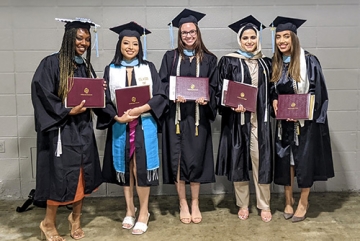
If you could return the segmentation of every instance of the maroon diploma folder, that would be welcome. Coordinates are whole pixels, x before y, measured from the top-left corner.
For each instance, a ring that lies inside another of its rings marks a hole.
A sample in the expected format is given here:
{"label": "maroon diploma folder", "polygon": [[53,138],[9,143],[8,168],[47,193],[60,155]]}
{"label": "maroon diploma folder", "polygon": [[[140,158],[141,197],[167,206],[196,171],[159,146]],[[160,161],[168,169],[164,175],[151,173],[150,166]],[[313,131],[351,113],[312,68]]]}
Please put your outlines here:
{"label": "maroon diploma folder", "polygon": [[312,119],[313,110],[314,104],[314,97],[316,96],[309,94],[285,94],[283,95],[279,95],[278,98],[278,108],[277,112],[276,119],[292,119],[296,120],[303,119]]}
{"label": "maroon diploma folder", "polygon": [[144,105],[145,104],[151,99],[150,89],[150,85],[144,85],[142,86],[131,86],[115,90],[116,100],[117,106],[118,116],[122,116],[127,110]]}
{"label": "maroon diploma folder", "polygon": [[228,84],[228,88],[225,94],[224,99],[224,104],[229,107],[236,108],[241,104],[247,111],[254,112],[256,111],[257,95],[257,87],[252,85],[241,83],[242,82],[229,81]]}
{"label": "maroon diploma folder", "polygon": [[65,107],[68,108],[74,107],[80,104],[84,99],[85,101],[84,107],[91,108],[105,108],[105,93],[103,85],[105,79],[91,78],[74,77],[72,78],[68,78],[68,93],[65,102]]}
{"label": "maroon diploma folder", "polygon": [[195,100],[199,98],[204,97],[205,100],[209,101],[209,79],[204,77],[191,77],[177,76],[176,79],[175,93],[176,97],[181,95],[184,99],[189,100]]}

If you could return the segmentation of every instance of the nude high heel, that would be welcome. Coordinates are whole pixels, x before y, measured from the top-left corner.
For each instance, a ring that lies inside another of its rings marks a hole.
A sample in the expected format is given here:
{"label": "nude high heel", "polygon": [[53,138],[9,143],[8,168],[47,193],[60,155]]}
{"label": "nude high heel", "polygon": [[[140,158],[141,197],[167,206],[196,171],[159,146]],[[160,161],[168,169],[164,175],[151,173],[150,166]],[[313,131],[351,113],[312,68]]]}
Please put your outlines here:
{"label": "nude high heel", "polygon": [[[85,237],[84,231],[81,229],[80,224],[80,218],[78,222],[73,220],[73,214],[78,215],[82,215],[81,213],[77,214],[72,212],[68,217],[69,225],[70,235],[73,239],[77,240],[81,239]],[[74,231],[73,227],[77,224],[78,224],[78,229],[77,227]]]}

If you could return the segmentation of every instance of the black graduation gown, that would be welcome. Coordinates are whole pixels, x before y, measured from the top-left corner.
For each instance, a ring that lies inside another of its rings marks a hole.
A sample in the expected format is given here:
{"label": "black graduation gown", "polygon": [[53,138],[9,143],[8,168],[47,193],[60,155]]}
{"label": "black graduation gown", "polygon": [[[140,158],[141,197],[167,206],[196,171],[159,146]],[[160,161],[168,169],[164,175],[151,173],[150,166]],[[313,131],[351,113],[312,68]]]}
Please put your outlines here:
{"label": "black graduation gown", "polygon": [[[246,111],[244,114],[245,118],[245,124],[241,126],[241,114],[235,112],[229,108],[221,105],[221,98],[223,79],[226,79],[241,82],[242,75],[240,63],[242,64],[244,72],[244,83],[251,84],[251,78],[248,66],[243,59],[227,56],[225,56],[220,59],[218,66],[218,98],[219,112],[222,116],[221,123],[221,130],[217,160],[216,171],[216,175],[226,175],[229,181],[237,182],[250,180],[249,173],[251,169],[250,144],[251,126],[250,120],[251,116],[251,112]],[[271,142],[270,103],[270,88],[269,81],[271,77],[271,60],[268,58],[264,58],[258,61],[258,84],[257,107],[256,112],[257,116],[258,136],[259,164],[259,183],[264,184],[268,184],[272,182],[272,149]]]}
{"label": "black graduation gown", "polygon": [[[65,107],[58,95],[59,79],[59,54],[54,54],[44,58],[38,67],[33,77],[31,88],[31,96],[34,109],[35,125],[35,129],[37,133],[37,161],[36,184],[35,200],[44,201],[48,199],[61,202],[70,201],[74,199],[77,188],[80,171],[83,167],[85,184],[85,194],[89,194],[102,183],[100,162],[92,124],[91,110],[89,109],[82,113],[77,115],[68,115],[71,109]],[[79,77],[87,77],[85,64],[78,64],[74,72],[74,76]],[[61,130],[62,154],[60,157],[55,156],[58,138],[58,132],[59,126]]]}
{"label": "black graduation gown", "polygon": [[[111,101],[109,88],[106,92],[106,100],[107,104],[105,109],[99,110],[104,113],[98,116],[103,116],[97,120],[97,129],[107,129],[107,133],[104,156],[102,173],[104,182],[128,186],[130,185],[130,176],[129,167],[130,159],[129,155],[130,151],[129,134],[129,128],[127,124],[126,133],[127,133],[126,142],[125,179],[125,183],[119,183],[116,177],[116,172],[113,165],[112,144],[112,126],[115,122],[114,118],[117,113],[117,109]],[[142,129],[141,118],[138,118],[138,124],[135,129],[135,149],[137,173],[137,182],[139,186],[154,186],[159,184],[158,180],[148,180],[147,175],[147,170],[146,153],[144,139],[144,134]],[[152,91],[153,96],[148,103],[151,108],[150,112],[154,118],[158,123],[160,122],[164,111],[167,105],[166,96],[161,86],[161,83],[156,69],[153,63],[146,61],[150,69],[153,84]],[[104,74],[104,78],[109,86],[109,65],[105,67]],[[131,84],[132,86],[136,85],[135,75],[133,70]],[[126,85],[128,82],[126,78]]]}
{"label": "black graduation gown", "polygon": [[[165,118],[162,130],[162,152],[163,174],[163,180],[164,184],[172,184],[176,181],[179,162],[180,158],[180,180],[188,182],[210,183],[215,181],[213,155],[213,151],[211,129],[211,121],[215,120],[217,110],[215,97],[216,89],[216,66],[217,60],[216,56],[204,53],[203,60],[200,65],[200,77],[209,77],[209,83],[210,99],[209,103],[203,106],[199,105],[200,118],[198,129],[198,136],[195,136],[195,101],[190,101],[180,104],[181,111],[180,134],[176,134],[175,123],[176,104],[169,100],[169,110]],[[169,76],[176,76],[176,71],[179,55],[177,49],[165,52],[159,73],[166,94],[169,95]],[[194,58],[191,63],[188,57],[181,61],[180,76],[196,76],[196,59]],[[175,52],[176,50],[176,57],[174,60]]]}
{"label": "black graduation gown", "polygon": [[[312,186],[314,181],[324,181],[334,176],[333,162],[328,123],[327,117],[328,97],[325,81],[320,64],[316,56],[312,55],[305,51],[305,55],[307,68],[308,78],[310,84],[309,93],[315,94],[315,103],[313,120],[306,120],[304,126],[300,128],[300,135],[298,136],[299,146],[295,145],[294,138],[294,122],[289,122],[285,120],[281,120],[282,131],[280,140],[278,133],[277,127],[275,138],[275,162],[274,181],[276,184],[290,186],[290,150],[292,150],[295,164],[295,174],[297,178],[298,188],[308,188]],[[294,94],[292,80],[286,74],[289,65],[284,64],[282,77],[271,89],[272,99],[277,99],[277,94]]]}

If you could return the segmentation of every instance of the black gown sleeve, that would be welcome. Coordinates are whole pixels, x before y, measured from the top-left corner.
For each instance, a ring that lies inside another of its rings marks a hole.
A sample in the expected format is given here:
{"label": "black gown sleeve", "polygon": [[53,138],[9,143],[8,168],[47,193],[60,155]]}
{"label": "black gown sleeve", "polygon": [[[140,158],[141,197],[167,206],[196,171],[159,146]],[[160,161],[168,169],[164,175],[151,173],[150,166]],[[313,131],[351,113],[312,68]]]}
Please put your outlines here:
{"label": "black gown sleeve", "polygon": [[58,87],[59,67],[58,60],[57,56],[48,56],[42,60],[34,74],[31,85],[31,94],[32,102],[34,107],[35,127],[35,131],[48,131],[55,130],[66,123],[67,115],[68,115],[71,109],[65,107],[60,97],[58,97]]}
{"label": "black gown sleeve", "polygon": [[206,114],[211,121],[214,121],[216,117],[217,111],[217,100],[216,96],[218,83],[217,74],[217,57],[212,55],[208,55],[209,57],[209,74],[208,79],[209,77],[209,82],[210,100],[205,107],[206,107]]}
{"label": "black gown sleeve", "polygon": [[117,115],[116,109],[114,105],[111,100],[111,97],[109,87],[109,66],[105,66],[104,74],[103,78],[105,79],[107,86],[105,93],[106,99],[106,104],[105,108],[92,109],[97,116],[97,123],[96,128],[102,130],[107,128],[115,123],[114,117]]}
{"label": "black gown sleeve", "polygon": [[327,118],[328,100],[328,95],[324,77],[320,63],[316,56],[306,53],[306,61],[307,67],[308,77],[310,84],[309,92],[315,95],[315,103],[313,119],[318,123],[325,123]]}
{"label": "black gown sleeve", "polygon": [[168,99],[169,97],[169,78],[172,74],[172,67],[174,66],[176,59],[176,58],[175,54],[177,50],[170,50],[172,51],[167,51],[164,55],[162,61],[161,66],[159,70],[159,77],[161,82],[162,88]]}
{"label": "black gown sleeve", "polygon": [[160,120],[161,119],[168,104],[167,97],[163,88],[160,78],[156,69],[153,63],[149,62],[148,63],[151,73],[153,85],[152,88],[152,93],[153,97],[148,101],[149,106],[150,105],[152,113],[153,113],[158,120]]}

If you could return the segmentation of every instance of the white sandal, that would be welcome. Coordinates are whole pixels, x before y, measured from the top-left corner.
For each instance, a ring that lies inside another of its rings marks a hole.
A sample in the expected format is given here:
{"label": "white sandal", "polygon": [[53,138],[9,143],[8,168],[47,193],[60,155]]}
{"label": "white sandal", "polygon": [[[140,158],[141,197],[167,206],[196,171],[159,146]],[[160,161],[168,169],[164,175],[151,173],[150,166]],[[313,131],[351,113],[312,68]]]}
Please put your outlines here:
{"label": "white sandal", "polygon": [[[131,216],[126,216],[123,220],[122,224],[122,228],[125,229],[132,229],[134,227],[135,221],[135,217]],[[137,209],[135,206],[135,214],[137,210]]]}
{"label": "white sandal", "polygon": [[[150,215],[150,213],[148,213],[148,218],[146,223],[140,222],[136,222],[136,223],[133,229],[132,234],[136,235],[140,235],[146,232],[148,228],[148,224]],[[136,232],[136,231],[140,231],[141,232]]]}

